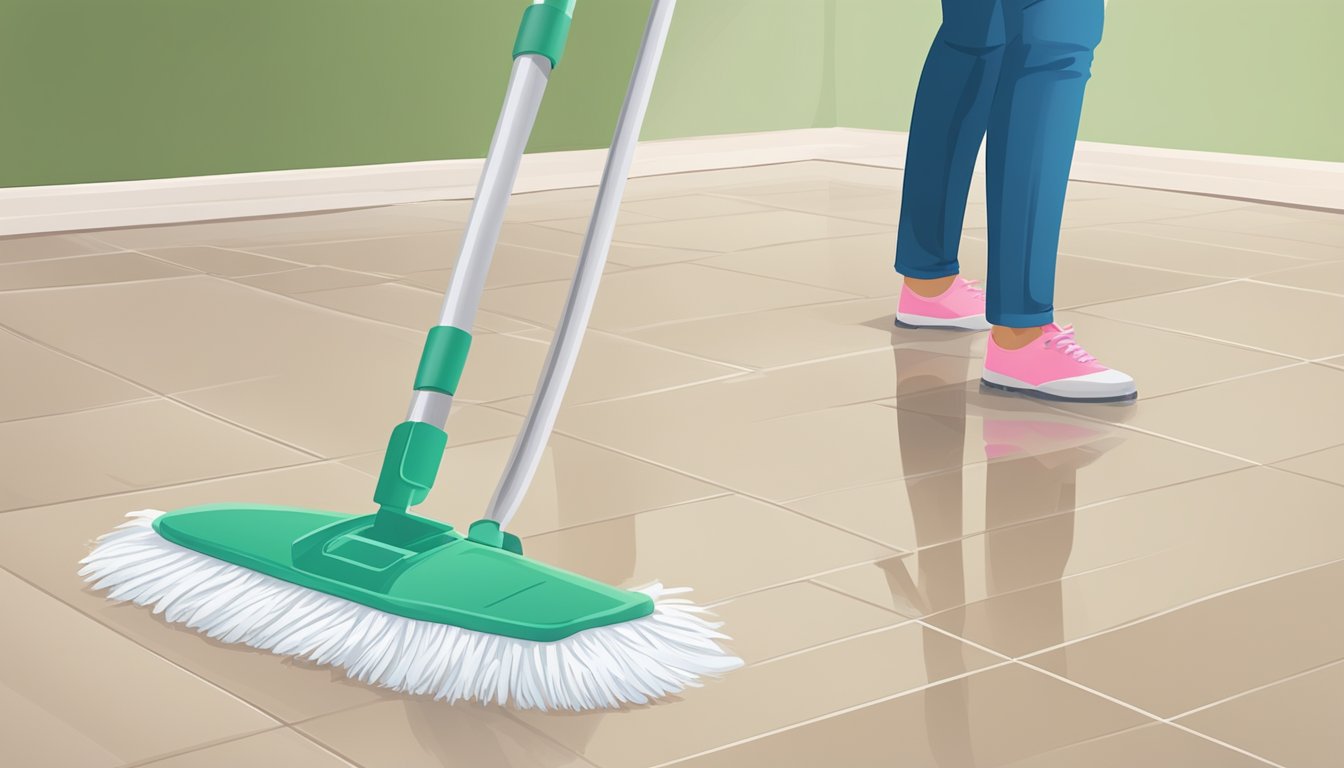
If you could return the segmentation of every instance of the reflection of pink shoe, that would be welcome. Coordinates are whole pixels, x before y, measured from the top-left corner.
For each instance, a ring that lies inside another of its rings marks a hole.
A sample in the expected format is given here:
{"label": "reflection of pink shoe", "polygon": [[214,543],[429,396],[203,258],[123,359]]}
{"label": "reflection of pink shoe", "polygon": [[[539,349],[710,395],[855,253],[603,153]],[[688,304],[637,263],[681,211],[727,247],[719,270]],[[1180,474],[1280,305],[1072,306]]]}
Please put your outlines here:
{"label": "reflection of pink shoe", "polygon": [[1050,324],[1044,328],[1041,336],[1020,349],[1008,350],[1001,347],[990,337],[981,381],[989,387],[1047,399],[1081,402],[1111,402],[1133,400],[1138,396],[1134,380],[1128,375],[1100,364],[1075,341],[1073,328]]}
{"label": "reflection of pink shoe", "polygon": [[984,292],[973,283],[958,276],[944,293],[932,298],[921,297],[907,286],[902,287],[896,318],[897,325],[910,328],[942,328],[968,330],[987,330],[991,327],[985,316],[986,301]]}

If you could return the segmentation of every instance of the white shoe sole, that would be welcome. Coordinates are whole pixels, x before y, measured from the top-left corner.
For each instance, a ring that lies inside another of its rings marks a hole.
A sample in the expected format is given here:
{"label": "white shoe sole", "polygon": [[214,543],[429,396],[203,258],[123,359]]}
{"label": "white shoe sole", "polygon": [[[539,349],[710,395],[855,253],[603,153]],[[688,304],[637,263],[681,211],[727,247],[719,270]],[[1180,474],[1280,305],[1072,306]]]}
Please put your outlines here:
{"label": "white shoe sole", "polygon": [[1094,374],[1044,383],[1039,387],[987,369],[982,372],[982,384],[992,388],[1049,400],[1098,403],[1131,401],[1137,399],[1137,389],[1133,380],[1115,371],[1104,371],[1102,375]]}
{"label": "white shoe sole", "polygon": [[897,326],[915,329],[924,328],[933,328],[952,329],[972,331],[985,331],[990,329],[991,325],[983,315],[975,315],[956,318],[937,318],[899,312],[895,313]]}

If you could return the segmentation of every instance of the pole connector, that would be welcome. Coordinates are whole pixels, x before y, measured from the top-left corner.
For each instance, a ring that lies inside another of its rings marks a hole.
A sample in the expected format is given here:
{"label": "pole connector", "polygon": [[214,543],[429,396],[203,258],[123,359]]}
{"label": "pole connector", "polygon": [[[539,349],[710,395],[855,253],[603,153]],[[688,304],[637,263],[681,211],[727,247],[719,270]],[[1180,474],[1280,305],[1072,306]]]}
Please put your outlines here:
{"label": "pole connector", "polygon": [[556,68],[563,54],[572,18],[575,0],[537,0],[525,10],[515,42],[513,53],[513,58],[528,54],[541,55],[550,61],[552,69]]}

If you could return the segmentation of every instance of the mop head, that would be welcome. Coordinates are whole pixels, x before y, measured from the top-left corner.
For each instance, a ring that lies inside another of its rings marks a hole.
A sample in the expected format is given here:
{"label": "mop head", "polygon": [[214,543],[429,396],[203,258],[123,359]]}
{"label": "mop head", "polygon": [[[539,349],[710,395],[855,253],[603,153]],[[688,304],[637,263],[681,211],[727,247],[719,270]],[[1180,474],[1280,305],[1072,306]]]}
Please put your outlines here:
{"label": "mop head", "polygon": [[465,700],[531,709],[585,710],[646,703],[701,684],[701,678],[718,676],[742,665],[740,660],[726,653],[718,641],[727,639],[701,608],[677,596],[687,591],[652,584],[637,591],[653,601],[653,612],[639,618],[585,629],[555,641],[539,642],[399,616],[232,564],[168,541],[153,526],[163,512],[148,510],[129,514],[130,520],[100,538],[78,572],[97,590],[106,590],[111,599],[152,607],[155,613],[223,642],[236,643],[343,669],[351,678],[399,692],[453,702]]}

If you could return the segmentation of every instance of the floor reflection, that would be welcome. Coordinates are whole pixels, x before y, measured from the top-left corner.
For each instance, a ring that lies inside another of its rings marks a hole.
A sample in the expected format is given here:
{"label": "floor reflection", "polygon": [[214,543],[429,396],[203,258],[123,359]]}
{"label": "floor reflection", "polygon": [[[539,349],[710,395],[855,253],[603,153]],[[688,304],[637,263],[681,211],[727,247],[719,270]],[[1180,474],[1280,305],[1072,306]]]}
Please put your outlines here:
{"label": "floor reflection", "polygon": [[[1077,472],[1120,442],[1108,425],[1075,418],[1010,397],[978,392],[972,367],[974,335],[934,333],[933,342],[910,346],[904,334],[894,347],[900,451],[918,550],[916,557],[893,558],[882,564],[892,596],[928,615],[965,606],[968,597],[965,537],[980,531],[966,531],[965,462],[976,458],[966,445],[968,412],[980,419],[986,476],[983,563],[985,598],[1032,587],[1037,602],[1024,620],[1020,600],[1007,615],[1001,601],[988,600],[989,637],[1001,630],[1020,638],[1026,631],[1040,647],[1058,644],[1064,637],[1061,582],[1073,545]],[[940,767],[975,765],[973,730],[966,680],[933,686],[923,696],[930,751]],[[924,662],[929,680],[947,679],[968,672],[959,647],[927,643]],[[964,613],[942,625],[945,630],[960,635]]]}

